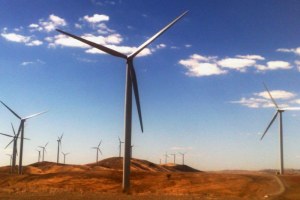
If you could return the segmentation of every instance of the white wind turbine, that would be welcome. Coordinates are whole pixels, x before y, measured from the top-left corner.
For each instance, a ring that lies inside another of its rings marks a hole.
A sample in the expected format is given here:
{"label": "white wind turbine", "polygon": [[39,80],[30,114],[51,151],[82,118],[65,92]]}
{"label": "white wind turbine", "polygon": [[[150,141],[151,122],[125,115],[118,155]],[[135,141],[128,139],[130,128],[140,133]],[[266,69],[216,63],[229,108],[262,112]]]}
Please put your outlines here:
{"label": "white wind turbine", "polygon": [[57,140],[58,144],[57,157],[57,165],[59,162],[59,156],[61,144],[62,136],[63,138],[63,132],[62,135],[60,137],[59,136]]}
{"label": "white wind turbine", "polygon": [[175,153],[173,154],[169,154],[173,156],[173,163],[176,164],[176,154]]}
{"label": "white wind turbine", "polygon": [[[13,151],[11,155],[12,155],[12,165],[11,163],[12,172],[13,174],[15,167],[16,163],[15,160],[16,162],[17,150],[17,140],[20,139],[15,132],[15,130],[13,124],[11,123],[12,128],[14,136],[2,133],[0,133],[2,135],[13,138],[7,145],[5,148],[6,150],[7,146],[8,148],[10,144],[13,143]],[[29,140],[28,138],[24,138],[25,140]]]}
{"label": "white wind turbine", "polygon": [[179,152],[179,153],[182,157],[182,165],[184,165],[185,157],[186,151],[185,153]]}
{"label": "white wind turbine", "polygon": [[66,156],[71,153],[66,153],[62,152],[64,159],[64,163],[65,165]]}
{"label": "white wind turbine", "polygon": [[[1,101],[0,101],[9,111],[19,119],[20,119],[20,123],[19,128],[17,134],[17,139],[21,133],[20,149],[19,162],[19,166],[18,173],[21,174],[22,174],[22,170],[23,154],[23,147],[24,137],[24,133],[25,125],[24,127],[26,120],[28,120],[29,119],[45,113],[48,111],[38,113],[25,117],[21,117],[4,103]],[[13,166],[16,161],[16,154],[17,153],[13,154]]]}
{"label": "white wind turbine", "polygon": [[42,162],[44,162],[44,153],[48,151],[46,151],[46,145],[47,146],[49,142],[48,141],[45,145],[45,146],[39,146],[39,148],[41,148],[43,153],[42,154]]}
{"label": "white wind turbine", "polygon": [[121,147],[122,143],[125,143],[121,141],[120,137],[118,137],[119,141],[119,157],[121,157]]}
{"label": "white wind turbine", "polygon": [[143,132],[143,127],[139,96],[137,79],[133,63],[134,58],[144,49],[152,42],[167,30],[186,14],[189,11],[186,11],[158,32],[137,48],[135,52],[131,53],[130,55],[126,55],[117,51],[99,44],[89,41],[85,39],[63,31],[56,29],[58,31],[63,34],[67,35],[88,45],[97,49],[105,52],[111,55],[122,58],[126,60],[126,75],[125,98],[125,150],[123,162],[123,180],[122,187],[124,192],[128,193],[130,188],[130,166],[131,160],[130,162],[131,136],[132,114],[132,89],[133,89],[135,97],[137,108],[139,118],[142,132]]}
{"label": "white wind turbine", "polygon": [[38,153],[38,164],[40,162],[41,150],[37,150],[36,148],[36,150]]}
{"label": "white wind turbine", "polygon": [[276,109],[276,112],[269,124],[265,130],[260,140],[262,140],[269,129],[275,120],[279,113],[279,143],[280,149],[279,153],[280,159],[280,174],[284,174],[284,163],[283,146],[283,128],[282,117],[282,113],[286,110],[300,110],[297,108],[280,108],[272,96],[266,85],[267,84],[264,84],[265,88],[266,89],[269,96]]}
{"label": "white wind turbine", "polygon": [[165,158],[165,164],[167,164],[167,161],[169,160],[167,160],[169,156],[167,152],[164,154]]}
{"label": "white wind turbine", "polygon": [[96,165],[98,165],[98,161],[99,153],[100,152],[102,156],[102,153],[100,149],[100,146],[102,142],[102,140],[101,140],[98,145],[97,147],[92,147],[92,149],[96,149]]}

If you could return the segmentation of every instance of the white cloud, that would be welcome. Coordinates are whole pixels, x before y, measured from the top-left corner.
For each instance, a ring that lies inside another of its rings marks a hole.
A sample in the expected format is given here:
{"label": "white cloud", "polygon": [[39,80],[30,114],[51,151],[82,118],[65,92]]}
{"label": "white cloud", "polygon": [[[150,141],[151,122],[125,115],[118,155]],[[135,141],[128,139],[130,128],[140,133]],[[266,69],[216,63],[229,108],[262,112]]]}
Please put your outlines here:
{"label": "white cloud", "polygon": [[31,61],[26,61],[21,63],[22,66],[25,66],[35,63]]}
{"label": "white cloud", "polygon": [[300,72],[300,60],[297,60],[294,62],[299,72]]}
{"label": "white cloud", "polygon": [[62,26],[66,26],[67,25],[66,21],[62,18],[53,14],[51,14],[50,16],[49,14],[48,20],[40,19],[38,23],[39,24],[33,23],[28,26],[29,27],[31,31],[44,31],[49,32],[53,31],[57,28]]}
{"label": "white cloud", "polygon": [[95,24],[96,23],[102,22],[103,21],[107,21],[109,20],[109,16],[105,15],[94,14],[94,15],[90,17],[87,15],[82,18],[89,23]]}
{"label": "white cloud", "polygon": [[216,63],[210,62],[208,62],[213,60],[213,58],[211,57],[207,57],[197,54],[193,54],[187,59],[183,59],[179,61],[179,64],[183,65],[188,71],[187,70],[186,75],[191,76],[197,77],[204,76],[218,75],[227,73],[227,71],[223,70],[218,67]]}
{"label": "white cloud", "polygon": [[156,45],[156,48],[159,49],[166,48],[166,45],[161,43],[161,44]]}
{"label": "white cloud", "polygon": [[231,101],[231,103],[237,103],[247,107],[254,108],[267,107],[271,107],[274,105],[272,104],[271,104],[270,100],[259,98],[253,98],[255,97],[247,98],[244,97],[239,100],[237,101]]}
{"label": "white cloud", "polygon": [[25,43],[29,41],[30,39],[30,37],[24,36],[19,34],[13,33],[1,33],[1,36],[5,38],[7,40],[13,42],[21,43]]}
{"label": "white cloud", "polygon": [[235,57],[244,59],[257,60],[265,60],[265,58],[259,55],[238,55]]}
{"label": "white cloud", "polygon": [[296,48],[293,48],[289,49],[285,48],[281,48],[277,49],[278,52],[293,53],[297,55],[300,55],[300,47]]}
{"label": "white cloud", "polygon": [[[297,95],[295,94],[294,93],[282,90],[273,90],[269,92],[271,93],[271,94],[274,99],[290,99],[295,97]],[[253,93],[257,96],[262,97],[268,99],[270,98],[269,95],[267,91],[265,91],[258,93]]]}
{"label": "white cloud", "polygon": [[25,44],[28,46],[39,46],[43,44],[43,42],[39,40],[35,40],[31,41]]}
{"label": "white cloud", "polygon": [[74,28],[81,29],[82,29],[82,25],[77,23],[76,22],[74,26],[76,27]]}
{"label": "white cloud", "polygon": [[39,59],[34,60],[36,61],[25,61],[20,64],[23,66],[25,66],[39,64],[45,64],[45,62]]}
{"label": "white cloud", "polygon": [[39,46],[43,44],[43,42],[39,40],[32,40],[31,37],[18,34],[14,33],[2,33],[1,36],[7,40],[12,42],[23,43],[27,46]]}
{"label": "white cloud", "polygon": [[[271,100],[267,91],[262,91],[264,92],[255,93],[254,92],[253,97],[248,98],[242,97],[240,100],[236,101],[231,101],[231,103],[237,103],[250,108],[265,108],[274,107],[274,105]],[[292,99],[297,96],[294,93],[282,90],[273,90],[269,92],[271,93],[271,94],[274,99],[288,100]],[[278,104],[279,107],[288,110],[296,110],[299,108],[297,107],[293,107],[286,103],[282,104]],[[299,102],[300,104],[300,100],[298,101],[296,100],[292,100],[288,103],[295,103]]]}
{"label": "white cloud", "polygon": [[33,24],[35,23],[31,24],[27,27],[32,28],[38,28],[40,26],[37,24]]}
{"label": "white cloud", "polygon": [[193,45],[189,44],[183,45],[187,48],[189,48]]}
{"label": "white cloud", "polygon": [[234,69],[243,72],[245,72],[247,67],[254,66],[256,62],[255,60],[239,58],[226,58],[219,61],[218,60],[218,65],[219,65],[224,68]]}
{"label": "white cloud", "polygon": [[270,61],[266,63],[268,65],[255,65],[255,66],[259,71],[272,70],[277,70],[282,69],[286,70],[287,69],[291,69],[292,67],[289,62],[283,61]]}

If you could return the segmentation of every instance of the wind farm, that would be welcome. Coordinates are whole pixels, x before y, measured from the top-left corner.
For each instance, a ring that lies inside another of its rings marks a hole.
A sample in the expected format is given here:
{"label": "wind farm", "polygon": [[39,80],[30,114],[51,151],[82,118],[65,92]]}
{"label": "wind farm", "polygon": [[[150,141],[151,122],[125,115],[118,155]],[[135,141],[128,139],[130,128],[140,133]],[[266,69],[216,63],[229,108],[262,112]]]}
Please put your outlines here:
{"label": "wind farm", "polygon": [[21,6],[20,2],[10,1],[0,6],[0,66],[1,85],[0,112],[0,199],[173,199],[274,199],[300,199],[300,133],[300,91],[299,86],[300,60],[299,31],[300,3],[296,1],[225,1],[137,1],[118,1],[84,0],[60,2],[29,1]]}

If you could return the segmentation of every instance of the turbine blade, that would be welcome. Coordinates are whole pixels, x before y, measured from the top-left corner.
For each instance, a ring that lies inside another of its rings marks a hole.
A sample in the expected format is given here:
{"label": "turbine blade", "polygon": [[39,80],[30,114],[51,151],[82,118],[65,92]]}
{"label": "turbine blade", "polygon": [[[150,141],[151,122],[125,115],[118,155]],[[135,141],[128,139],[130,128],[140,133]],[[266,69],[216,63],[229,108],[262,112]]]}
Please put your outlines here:
{"label": "turbine blade", "polygon": [[14,136],[16,136],[14,127],[12,123],[11,122],[12,131],[13,129]]}
{"label": "turbine blade", "polygon": [[118,57],[125,58],[126,60],[127,56],[119,52],[109,48],[102,45],[98,44],[95,43],[82,38],[66,32],[58,29],[55,30],[61,33],[69,36],[86,44],[88,44],[88,45],[105,52],[111,55]]}
{"label": "turbine blade", "polygon": [[44,147],[45,149],[46,147],[47,146],[49,142],[48,141]]}
{"label": "turbine blade", "polygon": [[32,118],[45,113],[49,111],[44,111],[39,113],[38,113],[28,116],[24,118],[25,120],[31,118]]}
{"label": "turbine blade", "polygon": [[121,143],[120,137],[118,135],[119,142]]}
{"label": "turbine blade", "polygon": [[98,146],[99,149],[100,144],[101,146],[102,141],[103,140],[101,140]]}
{"label": "turbine blade", "polygon": [[166,26],[154,35],[141,45],[139,46],[137,50],[128,56],[128,58],[132,58],[134,57],[139,53],[153,41],[167,30],[173,25],[180,19],[185,15],[186,15],[188,11],[185,11],[184,13],[179,16]]}
{"label": "turbine blade", "polygon": [[3,102],[1,101],[0,101],[8,110],[12,112],[15,116],[21,120],[22,118],[17,114]]}
{"label": "turbine blade", "polygon": [[137,81],[136,76],[135,70],[132,63],[129,63],[130,70],[130,74],[133,86],[134,93],[136,102],[137,109],[140,123],[141,129],[142,133],[143,131],[143,125],[141,109],[139,96],[138,85]]}
{"label": "turbine blade", "polygon": [[296,110],[294,111],[300,110],[300,107],[287,107],[285,108],[280,108],[283,110],[292,110],[290,111]]}
{"label": "turbine blade", "polygon": [[64,134],[63,132],[60,138],[61,141],[62,139]]}
{"label": "turbine blade", "polygon": [[102,153],[100,149],[98,149],[101,154],[102,156]]}
{"label": "turbine blade", "polygon": [[6,149],[14,140],[13,138],[7,145],[5,148]]}
{"label": "turbine blade", "polygon": [[263,83],[265,88],[267,91],[271,100],[277,109],[279,109],[278,105],[277,104],[273,98],[265,83]]}
{"label": "turbine blade", "polygon": [[271,121],[266,129],[263,134],[260,140],[262,140],[265,135],[273,123],[276,118],[278,114],[278,111],[277,111]]}
{"label": "turbine blade", "polygon": [[9,134],[0,133],[2,135],[9,137],[13,137],[15,136],[7,135]]}

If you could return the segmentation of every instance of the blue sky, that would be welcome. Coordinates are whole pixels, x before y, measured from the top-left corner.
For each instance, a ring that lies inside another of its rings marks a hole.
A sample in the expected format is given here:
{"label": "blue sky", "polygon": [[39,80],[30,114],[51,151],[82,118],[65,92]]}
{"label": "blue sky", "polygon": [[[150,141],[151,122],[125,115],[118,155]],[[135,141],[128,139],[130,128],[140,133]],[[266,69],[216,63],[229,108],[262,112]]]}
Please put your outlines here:
{"label": "blue sky", "polygon": [[[195,1],[164,0],[142,1],[135,0],[125,1],[102,1],[98,0],[58,1],[6,1],[0,0],[0,73],[1,99],[21,116],[26,116],[41,111],[50,110],[45,114],[29,120],[26,124],[25,136],[32,140],[25,142],[24,157],[25,164],[37,161],[36,147],[49,143],[45,160],[56,161],[57,137],[63,133],[62,147],[64,152],[70,152],[66,162],[77,164],[94,162],[96,153],[91,147],[96,146],[102,138],[102,155],[100,159],[118,155],[118,136],[124,140],[124,109],[125,61],[108,55],[84,45],[55,31],[58,28],[128,54],[185,10],[190,10],[186,16],[144,50],[134,61],[139,84],[140,96],[145,132],[141,133],[135,106],[133,112],[133,156],[158,163],[165,153],[187,152],[185,163],[202,170],[279,168],[278,126],[275,122],[263,141],[258,140],[275,112],[262,83],[266,83],[279,105],[291,109],[284,113],[284,141],[285,165],[289,168],[300,168],[300,136],[299,132],[300,113],[296,109],[300,107],[300,90],[298,86],[300,82],[300,44],[299,40],[300,26],[300,2],[291,0],[287,1]],[[2,106],[0,110],[0,131],[11,134],[10,121],[17,128],[19,121]],[[0,143],[0,165],[5,165],[10,161],[6,154],[11,152],[10,148],[3,150],[10,139],[1,136]],[[182,162],[179,154],[176,162]]]}

